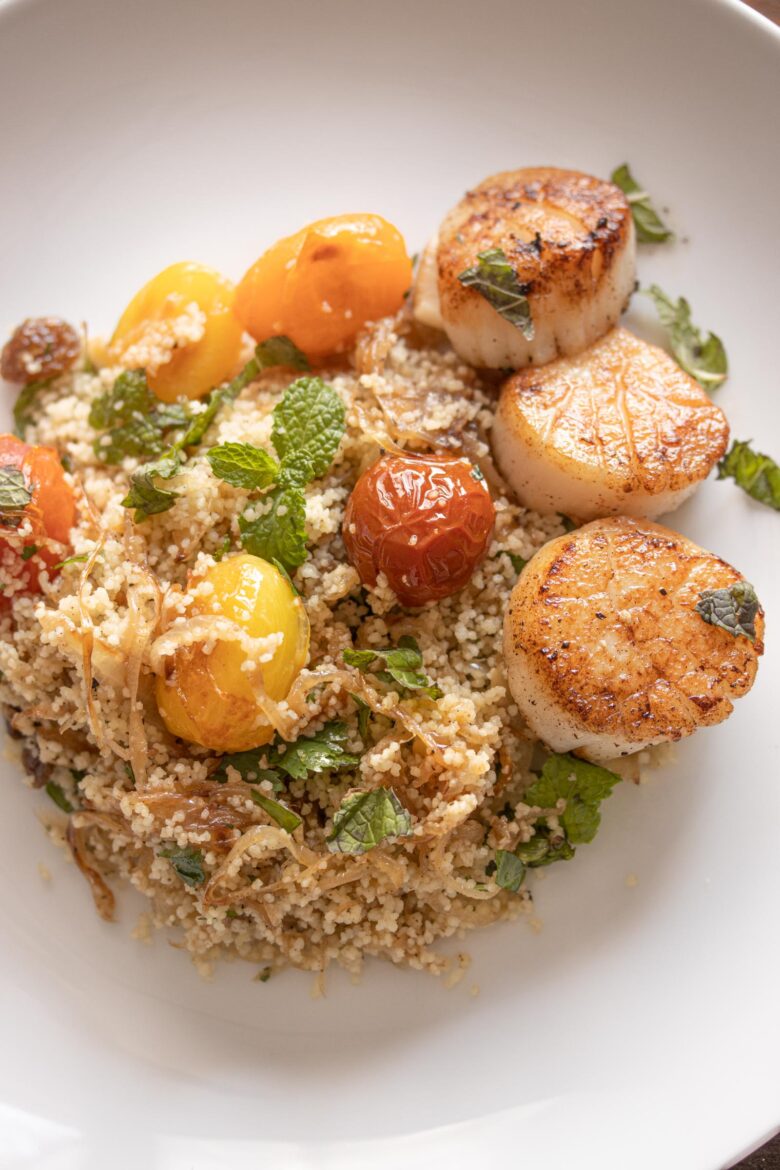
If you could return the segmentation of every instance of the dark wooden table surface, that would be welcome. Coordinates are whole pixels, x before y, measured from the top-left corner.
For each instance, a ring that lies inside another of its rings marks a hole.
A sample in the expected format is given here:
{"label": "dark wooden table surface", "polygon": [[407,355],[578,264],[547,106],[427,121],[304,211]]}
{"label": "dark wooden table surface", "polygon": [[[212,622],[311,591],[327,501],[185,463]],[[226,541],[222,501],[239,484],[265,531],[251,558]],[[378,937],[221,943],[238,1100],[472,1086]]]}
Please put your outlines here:
{"label": "dark wooden table surface", "polygon": [[[780,1133],[768,1143],[734,1167],[734,1170],[780,1170]],[[780,0],[747,0],[749,5],[776,23],[780,25]],[[778,1105],[780,1114],[780,1101]]]}

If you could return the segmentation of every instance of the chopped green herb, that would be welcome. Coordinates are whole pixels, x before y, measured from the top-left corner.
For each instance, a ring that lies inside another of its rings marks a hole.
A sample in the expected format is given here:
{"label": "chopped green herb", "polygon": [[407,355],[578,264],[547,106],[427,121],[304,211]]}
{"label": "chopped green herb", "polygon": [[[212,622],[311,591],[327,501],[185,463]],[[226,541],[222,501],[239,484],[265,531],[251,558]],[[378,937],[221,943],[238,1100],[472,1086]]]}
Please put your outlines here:
{"label": "chopped green herb", "polygon": [[568,516],[560,514],[560,519],[565,533],[568,534],[576,530],[580,525]]}
{"label": "chopped green herb", "polygon": [[135,786],[136,780],[134,770],[129,762],[125,762],[123,766],[127,777]]}
{"label": "chopped green herb", "polygon": [[205,874],[202,866],[203,856],[201,850],[190,847],[182,849],[174,847],[160,851],[159,856],[170,860],[171,864],[184,883],[190,886],[196,886],[202,884],[205,880]]}
{"label": "chopped green herb", "polygon": [[405,635],[400,638],[397,647],[381,648],[361,650],[347,649],[342,652],[343,662],[362,671],[370,670],[372,664],[378,660],[382,662],[385,669],[373,672],[382,680],[392,685],[396,683],[404,690],[421,690],[433,700],[441,698],[442,692],[421,669],[423,661],[417,641],[410,635]]}
{"label": "chopped green herb", "polygon": [[497,885],[511,892],[518,892],[526,876],[526,866],[515,853],[497,849],[495,857],[496,865],[494,879]]}
{"label": "chopped green herb", "polygon": [[172,449],[154,462],[143,465],[131,478],[130,490],[122,501],[122,506],[134,509],[134,523],[140,523],[150,516],[168,511],[181,493],[163,488],[153,482],[157,479],[168,480],[180,472],[181,460],[176,449]]}
{"label": "chopped green herb", "polygon": [[525,865],[533,867],[540,864],[550,851],[550,844],[548,838],[537,834],[529,841],[518,845],[514,851],[516,855]]}
{"label": "chopped green herb", "polygon": [[319,772],[356,766],[359,762],[359,758],[347,752],[343,746],[348,738],[348,729],[344,723],[332,720],[313,736],[303,736],[291,743],[277,742],[267,753],[268,764],[273,769],[278,769],[296,779],[303,779],[311,772]]}
{"label": "chopped green herb", "polygon": [[229,907],[226,911],[225,917],[230,919],[234,919],[239,918],[240,912],[233,907]]}
{"label": "chopped green herb", "polygon": [[58,563],[53,567],[56,569],[61,569],[71,564],[84,563],[88,560],[90,554],[85,553],[71,556]]}
{"label": "chopped green herb", "polygon": [[51,384],[54,378],[46,378],[28,383],[20,392],[16,400],[13,410],[14,424],[14,433],[23,440],[27,426],[32,425],[35,420],[32,409],[39,393]]}
{"label": "chopped green herb", "polygon": [[527,298],[528,286],[520,282],[504,251],[500,248],[493,248],[478,254],[477,263],[460,274],[457,279],[466,287],[475,289],[502,317],[521,330],[528,341],[535,335],[529,302]]}
{"label": "chopped green herb", "polygon": [[279,465],[266,451],[247,443],[229,442],[213,448],[207,452],[206,456],[215,475],[232,486],[254,490],[267,488],[276,481],[279,473]]}
{"label": "chopped green herb", "polygon": [[345,798],[333,819],[333,829],[327,840],[329,851],[350,854],[362,854],[389,840],[410,835],[412,831],[411,815],[403,806],[392,789],[381,787],[367,792],[357,793]]}
{"label": "chopped green herb", "polygon": [[659,318],[668,331],[670,347],[674,356],[681,367],[699,382],[705,390],[714,390],[725,381],[728,373],[728,362],[723,343],[715,334],[709,332],[704,339],[700,329],[692,324],[690,306],[686,299],[681,297],[675,302],[656,285],[651,285],[645,292],[654,299]]}
{"label": "chopped green herb", "polygon": [[230,550],[232,545],[232,539],[228,534],[214,553],[212,554],[215,561],[220,562]]}
{"label": "chopped green herb", "polygon": [[36,554],[39,550],[37,545],[32,544],[23,546],[21,554],[22,561],[27,561]]}
{"label": "chopped green herb", "polygon": [[260,747],[247,751],[224,756],[218,767],[211,775],[212,780],[222,783],[228,780],[227,767],[235,769],[244,780],[253,784],[265,779],[271,782],[276,792],[283,791],[284,785],[280,772],[296,779],[305,779],[309,773],[356,766],[359,762],[359,758],[347,752],[343,746],[348,738],[348,730],[345,724],[339,721],[332,721],[325,724],[322,729],[310,736],[302,736],[290,743],[277,739],[274,744]]}
{"label": "chopped green herb", "polygon": [[727,588],[701,591],[695,609],[705,622],[726,631],[735,637],[743,636],[754,642],[756,637],[755,620],[760,609],[760,605],[754,587],[747,581],[739,581]]}
{"label": "chopped green herb", "polygon": [[253,980],[262,983],[267,983],[271,976],[272,968],[269,966],[264,966],[253,978]]}
{"label": "chopped green herb", "polygon": [[32,498],[32,491],[26,486],[24,474],[20,468],[13,466],[0,466],[0,521],[7,522],[15,517],[20,520],[21,514]]}
{"label": "chopped green herb", "polygon": [[651,203],[649,194],[638,185],[633,177],[627,164],[623,164],[612,173],[610,180],[623,191],[629,203],[636,230],[636,236],[639,243],[660,243],[673,239],[673,233],[663,222]]}
{"label": "chopped green herb", "polygon": [[371,708],[363,699],[353,693],[351,696],[357,707],[358,729],[359,733],[365,745],[367,741],[371,714]]}
{"label": "chopped green herb", "polygon": [[769,456],[753,451],[749,441],[734,440],[730,449],[718,465],[718,480],[730,477],[752,498],[776,510],[780,510],[780,466]]}
{"label": "chopped green herb", "polygon": [[250,792],[252,801],[260,807],[283,829],[291,834],[302,822],[301,818],[284,804],[271,798],[253,788]]}
{"label": "chopped green herb", "polygon": [[160,454],[166,447],[166,432],[186,425],[189,419],[189,411],[178,404],[161,404],[149,387],[144,370],[131,370],[120,373],[109,392],[93,401],[88,420],[91,428],[104,432],[93,443],[95,454],[108,465],[118,465],[125,458]]}
{"label": "chopped green herb", "polygon": [[508,557],[516,573],[520,573],[528,562],[526,559],[518,555],[507,550],[499,550],[499,554]]}
{"label": "chopped green herb", "polygon": [[554,808],[560,798],[566,800],[566,806],[560,818],[568,844],[575,845],[590,842],[595,835],[600,823],[599,806],[620,780],[620,776],[598,765],[587,762],[568,754],[551,754],[545,762],[540,776],[523,795],[523,802],[543,808]]}
{"label": "chopped green herb", "polygon": [[68,798],[59,784],[53,781],[49,781],[45,786],[45,790],[47,794],[56,805],[68,815],[74,811],[74,806]]}

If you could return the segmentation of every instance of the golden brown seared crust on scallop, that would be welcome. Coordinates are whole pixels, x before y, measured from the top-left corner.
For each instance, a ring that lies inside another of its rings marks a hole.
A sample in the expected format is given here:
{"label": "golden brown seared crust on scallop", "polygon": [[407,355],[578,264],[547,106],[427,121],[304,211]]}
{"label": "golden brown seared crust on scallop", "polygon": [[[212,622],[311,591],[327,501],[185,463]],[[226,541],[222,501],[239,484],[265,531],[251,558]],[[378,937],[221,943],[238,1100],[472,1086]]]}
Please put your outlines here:
{"label": "golden brown seared crust on scallop", "polygon": [[[611,183],[578,172],[549,167],[539,167],[499,173],[480,183],[445,217],[438,236],[437,261],[439,308],[444,327],[457,351],[473,364],[500,368],[502,363],[517,368],[527,363],[542,364],[560,355],[577,352],[615,325],[634,288],[634,230],[630,207],[623,193]],[[476,289],[463,286],[457,277],[477,262],[478,253],[501,247],[526,290],[536,335],[530,341],[495,312]]]}
{"label": "golden brown seared crust on scallop", "polygon": [[726,588],[744,578],[732,566],[678,534],[650,522],[616,517],[596,521],[545,546],[526,566],[512,594],[505,621],[505,649],[511,690],[533,730],[558,751],[575,749],[588,758],[604,760],[660,742],[678,739],[729,717],[735,700],[751,689],[763,649],[764,611],[757,615],[755,643],[706,623],[694,609],[702,590]]}
{"label": "golden brown seared crust on scallop", "polygon": [[730,430],[724,413],[697,384],[668,354],[618,326],[577,357],[563,358],[542,367],[520,371],[503,384],[493,432],[493,446],[500,468],[526,506],[542,511],[557,510],[586,520],[614,513],[656,516],[677,506],[707,475],[726,450]]}

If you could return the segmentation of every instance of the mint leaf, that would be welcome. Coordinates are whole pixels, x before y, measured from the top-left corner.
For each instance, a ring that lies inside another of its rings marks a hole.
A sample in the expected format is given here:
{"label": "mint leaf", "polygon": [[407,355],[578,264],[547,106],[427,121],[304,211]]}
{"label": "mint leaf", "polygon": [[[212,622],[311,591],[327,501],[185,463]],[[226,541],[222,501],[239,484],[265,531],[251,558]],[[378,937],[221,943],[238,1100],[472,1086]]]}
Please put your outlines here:
{"label": "mint leaf", "polygon": [[695,609],[705,622],[726,631],[735,637],[744,636],[754,643],[756,637],[755,622],[760,606],[754,587],[748,581],[739,581],[727,588],[701,591]]}
{"label": "mint leaf", "polygon": [[370,723],[371,713],[371,709],[367,703],[355,693],[351,695],[356,705],[357,713],[358,731],[365,746],[367,741]]}
{"label": "mint leaf", "polygon": [[515,853],[497,849],[495,856],[496,867],[494,878],[497,885],[511,892],[518,892],[526,876],[526,866]]}
{"label": "mint leaf", "polygon": [[269,338],[256,347],[255,356],[261,369],[269,368],[278,366],[291,368],[302,371],[307,371],[311,367],[306,356],[289,338],[283,335],[278,335]]}
{"label": "mint leaf", "polygon": [[35,420],[32,409],[39,393],[53,382],[53,378],[47,378],[31,382],[24,386],[17,397],[13,408],[14,426],[14,432],[18,437],[23,439],[27,426],[32,425]]}
{"label": "mint leaf", "polygon": [[69,814],[74,811],[74,807],[59,784],[53,781],[49,781],[45,786],[45,791],[52,801],[65,813]]}
{"label": "mint leaf", "polygon": [[725,381],[728,374],[728,362],[723,343],[715,334],[709,333],[703,338],[701,331],[691,322],[691,311],[689,303],[681,296],[675,303],[656,284],[643,291],[653,298],[660,321],[668,329],[670,348],[679,365],[700,383],[705,390],[714,390]]}
{"label": "mint leaf", "polygon": [[587,762],[568,754],[551,754],[545,762],[540,776],[523,795],[523,801],[527,804],[552,809],[562,797],[566,802],[566,809],[559,817],[568,841],[572,846],[590,842],[596,833],[600,823],[599,807],[602,800],[608,797],[620,779],[618,775],[598,765]]}
{"label": "mint leaf", "polygon": [[215,475],[232,486],[249,489],[264,489],[274,483],[278,475],[279,467],[275,460],[265,451],[249,443],[229,442],[213,448],[207,452],[206,456]]}
{"label": "mint leaf", "polygon": [[611,181],[623,191],[629,203],[635,225],[637,241],[641,243],[661,243],[673,238],[673,233],[663,222],[651,203],[649,194],[638,185],[633,177],[627,164],[623,164],[611,173]]}
{"label": "mint leaf", "polygon": [[268,753],[268,763],[271,768],[279,769],[295,779],[303,779],[310,773],[356,766],[359,762],[359,758],[347,752],[343,746],[348,737],[348,730],[344,723],[332,720],[314,735],[302,737],[291,743],[278,742]]}
{"label": "mint leaf", "polygon": [[310,469],[304,482],[321,476],[330,466],[345,430],[345,408],[337,393],[319,377],[300,378],[287,388],[284,395],[273,411],[272,441],[282,463],[282,468],[293,466],[304,467],[308,464]]}
{"label": "mint leaf", "polygon": [[326,842],[330,851],[348,854],[362,854],[391,839],[410,835],[412,831],[411,815],[402,805],[392,789],[381,787],[370,791],[354,794],[345,798],[333,819],[333,829]]}
{"label": "mint leaf", "polygon": [[252,554],[273,562],[278,561],[288,572],[292,572],[306,560],[305,497],[299,488],[279,485],[262,498],[262,506],[267,509],[258,518],[250,520],[243,513],[238,520],[243,548]]}
{"label": "mint leaf", "polygon": [[31,544],[33,545],[25,545],[22,550],[21,554],[21,558],[23,561],[27,561],[36,554],[39,550],[37,545]]}
{"label": "mint leaf", "polygon": [[734,440],[730,449],[718,465],[718,479],[730,477],[749,495],[756,500],[776,510],[780,510],[780,466],[769,456],[753,451],[749,441]]}
{"label": "mint leaf", "polygon": [[92,402],[88,420],[93,429],[104,431],[93,443],[94,452],[105,464],[116,465],[128,456],[154,455],[164,451],[166,444],[165,432],[187,425],[189,417],[188,409],[178,404],[162,404],[150,390],[144,370],[129,370],[119,375],[108,393]]}
{"label": "mint leaf", "polygon": [[123,507],[135,509],[134,522],[140,523],[151,515],[162,513],[170,509],[181,493],[168,489],[161,488],[153,482],[155,478],[170,479],[180,471],[182,461],[176,449],[172,449],[156,461],[143,465],[131,478],[130,490],[127,495],[121,502]]}
{"label": "mint leaf", "polygon": [[371,672],[388,684],[398,683],[402,689],[421,690],[434,700],[442,696],[442,692],[421,669],[423,661],[419,646],[415,639],[409,635],[405,635],[400,638],[397,647],[360,650],[346,649],[341,653],[344,663],[365,672],[377,661],[381,661],[385,669]]}
{"label": "mint leaf", "polygon": [[190,847],[183,848],[171,847],[160,851],[159,856],[170,860],[173,867],[181,879],[189,886],[195,886],[201,884],[205,881],[205,874],[202,866],[203,856],[201,850]]}
{"label": "mint leaf", "polygon": [[9,465],[0,467],[0,520],[4,517],[20,516],[32,498],[32,491],[26,486],[24,474],[19,467]]}
{"label": "mint leaf", "polygon": [[515,271],[501,248],[493,248],[478,254],[476,264],[457,276],[460,283],[479,292],[502,317],[521,330],[527,341],[534,337],[534,328],[527,294],[530,287],[520,282]]}
{"label": "mint leaf", "polygon": [[253,801],[267,813],[285,832],[292,833],[302,823],[302,819],[284,804],[271,798],[253,788],[250,794]]}
{"label": "mint leaf", "polygon": [[54,565],[54,570],[59,570],[71,564],[85,563],[89,558],[89,554],[85,553],[70,556]]}

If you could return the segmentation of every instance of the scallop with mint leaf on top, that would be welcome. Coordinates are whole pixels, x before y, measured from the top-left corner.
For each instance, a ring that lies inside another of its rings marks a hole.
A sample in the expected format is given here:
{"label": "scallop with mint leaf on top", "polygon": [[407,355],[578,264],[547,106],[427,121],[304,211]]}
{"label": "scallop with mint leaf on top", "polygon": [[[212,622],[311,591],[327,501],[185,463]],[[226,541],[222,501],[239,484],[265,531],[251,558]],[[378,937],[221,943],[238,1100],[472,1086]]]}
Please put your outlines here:
{"label": "scallop with mint leaf on top", "polygon": [[550,167],[533,167],[492,175],[472,190],[447,215],[423,254],[413,292],[413,312],[421,322],[444,330],[457,353],[473,366],[500,369],[539,365],[583,350],[616,324],[635,286],[635,227],[626,195],[614,184],[579,172]]}
{"label": "scallop with mint leaf on top", "polygon": [[647,521],[614,517],[595,521],[548,543],[529,561],[511,595],[505,619],[504,649],[511,692],[533,733],[557,752],[573,751],[592,762],[602,762],[668,741],[675,741],[729,717],[734,701],[752,688],[763,647],[764,615],[753,590],[734,567],[679,534]]}

